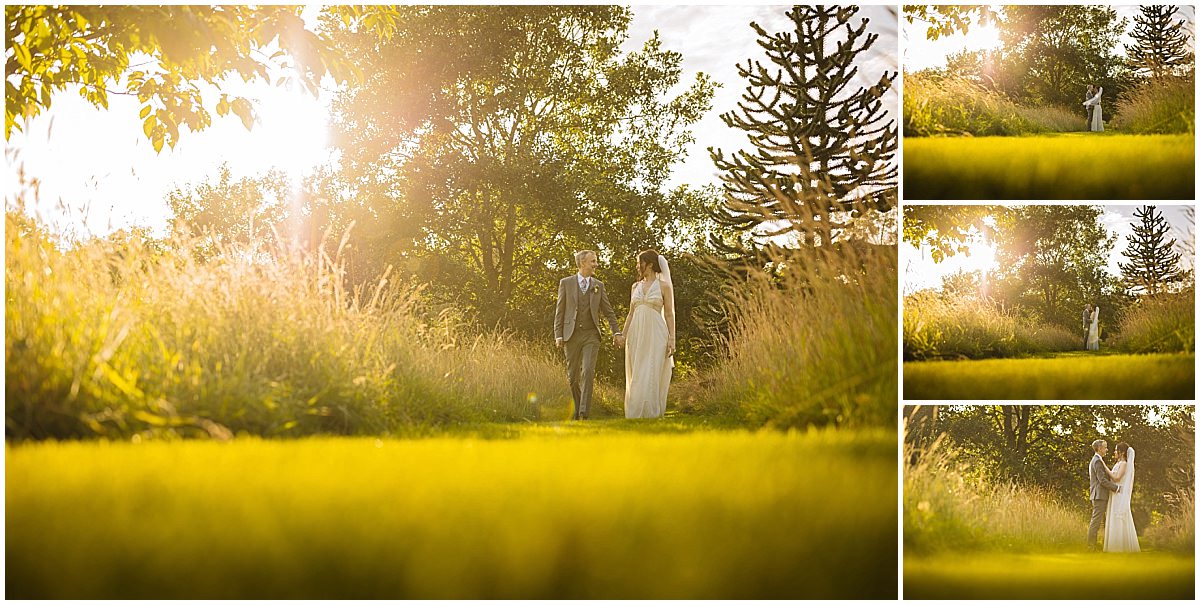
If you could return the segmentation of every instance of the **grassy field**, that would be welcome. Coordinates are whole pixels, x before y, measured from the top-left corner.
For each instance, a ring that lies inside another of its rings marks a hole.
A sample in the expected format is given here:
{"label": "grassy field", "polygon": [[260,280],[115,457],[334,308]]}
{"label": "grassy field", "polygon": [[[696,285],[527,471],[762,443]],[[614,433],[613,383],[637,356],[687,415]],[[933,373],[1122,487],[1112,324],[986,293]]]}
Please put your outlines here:
{"label": "grassy field", "polygon": [[714,431],[670,420],[651,423],[620,420],[578,424],[483,425],[472,435],[438,436],[425,439],[311,438],[296,440],[39,442],[6,447],[6,594],[16,598],[896,598],[896,435],[889,430],[788,432]]}
{"label": "grassy field", "polygon": [[968,555],[958,553],[928,558],[906,557],[904,563],[904,598],[909,599],[1070,599],[1075,600],[1194,599],[1194,557],[1187,555],[1143,552],[1136,554],[1084,553],[1079,554],[1025,555],[994,554]]}
{"label": "grassy field", "polygon": [[1194,135],[1126,135],[1103,133],[1066,133],[1025,137],[967,137],[907,138],[904,142],[904,195],[909,199],[981,199],[1004,200],[1076,199],[1137,200],[1141,199],[1194,200],[1195,184]]}
{"label": "grassy field", "polygon": [[1076,353],[1049,358],[906,362],[903,369],[904,397],[909,399],[1193,399],[1195,383],[1195,354],[1103,355]]}

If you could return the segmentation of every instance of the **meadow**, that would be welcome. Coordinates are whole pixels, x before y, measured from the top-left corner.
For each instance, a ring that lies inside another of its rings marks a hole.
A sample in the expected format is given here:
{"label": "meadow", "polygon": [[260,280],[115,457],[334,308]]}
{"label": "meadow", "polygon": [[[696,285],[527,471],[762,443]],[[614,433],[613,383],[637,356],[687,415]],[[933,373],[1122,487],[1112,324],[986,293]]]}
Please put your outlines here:
{"label": "meadow", "polygon": [[482,425],[477,435],[445,435],[409,440],[318,437],[287,441],[241,438],[233,440],[45,442],[6,447],[6,595],[15,598],[896,598],[895,548],[896,514],[895,436],[891,430],[779,432],[712,431],[690,422],[621,422]]}
{"label": "meadow", "polygon": [[1065,553],[1047,554],[956,553],[932,557],[904,557],[904,598],[909,599],[1051,599],[1091,600],[1194,599],[1195,559],[1190,555],[1171,553],[1103,554]]}
{"label": "meadow", "polygon": [[1174,507],[1158,517],[1139,535],[1141,554],[1098,553],[1085,551],[1088,508],[1083,491],[1077,501],[1065,502],[1040,486],[996,479],[977,460],[965,457],[942,437],[917,452],[910,443],[905,448],[903,511],[904,534],[903,597],[910,599],[1191,599],[1194,595],[1194,490],[1181,491]]}
{"label": "meadow", "polygon": [[1134,200],[1138,199],[1189,200],[1194,198],[1195,186],[1194,134],[1142,135],[1106,133],[1063,133],[1012,137],[943,137],[909,138],[904,141],[904,195],[909,199],[983,199],[1002,200],[1085,199]]}
{"label": "meadow", "polygon": [[1066,399],[1193,399],[1195,387],[1195,355],[1181,353],[1134,355],[1115,355],[1075,352],[1043,358],[905,362],[903,370],[904,394],[905,399]]}

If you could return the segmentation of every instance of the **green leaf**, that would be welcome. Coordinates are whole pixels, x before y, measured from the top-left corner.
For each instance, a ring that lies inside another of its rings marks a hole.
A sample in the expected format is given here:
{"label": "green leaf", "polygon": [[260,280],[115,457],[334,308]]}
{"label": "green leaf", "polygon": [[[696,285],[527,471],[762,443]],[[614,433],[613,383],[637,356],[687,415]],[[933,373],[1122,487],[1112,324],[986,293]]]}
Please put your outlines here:
{"label": "green leaf", "polygon": [[19,64],[27,70],[32,70],[32,58],[29,50],[25,45],[18,43],[13,43],[12,47],[15,56]]}

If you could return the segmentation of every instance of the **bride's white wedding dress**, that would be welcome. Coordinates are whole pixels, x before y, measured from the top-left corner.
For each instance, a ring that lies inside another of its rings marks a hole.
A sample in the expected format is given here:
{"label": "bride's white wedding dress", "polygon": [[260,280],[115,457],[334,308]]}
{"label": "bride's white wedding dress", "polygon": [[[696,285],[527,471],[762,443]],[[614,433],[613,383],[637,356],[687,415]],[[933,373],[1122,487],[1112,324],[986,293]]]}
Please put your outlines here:
{"label": "bride's white wedding dress", "polygon": [[1098,333],[1098,321],[1099,307],[1095,307],[1092,313],[1091,320],[1088,332],[1088,336],[1086,346],[1087,350],[1099,350]]}
{"label": "bride's white wedding dress", "polygon": [[1089,131],[1098,132],[1103,132],[1104,128],[1103,123],[1103,117],[1101,105],[1101,99],[1104,89],[1100,87],[1095,96],[1085,101],[1084,106],[1094,106],[1091,116],[1091,120],[1088,126]]}
{"label": "bride's white wedding dress", "polygon": [[642,282],[635,283],[631,296],[631,317],[625,335],[625,365],[626,379],[625,418],[656,418],[664,416],[668,389],[672,375],[673,357],[667,357],[668,329],[663,311],[664,303],[661,279],[655,279],[648,287]]}
{"label": "bride's white wedding dress", "polygon": [[1119,462],[1112,469],[1113,475],[1119,477],[1117,482],[1121,489],[1109,496],[1106,518],[1103,546],[1104,552],[1140,552],[1139,542],[1132,517],[1130,504],[1134,482],[1134,466],[1135,452],[1133,448],[1129,448],[1126,455],[1128,460]]}

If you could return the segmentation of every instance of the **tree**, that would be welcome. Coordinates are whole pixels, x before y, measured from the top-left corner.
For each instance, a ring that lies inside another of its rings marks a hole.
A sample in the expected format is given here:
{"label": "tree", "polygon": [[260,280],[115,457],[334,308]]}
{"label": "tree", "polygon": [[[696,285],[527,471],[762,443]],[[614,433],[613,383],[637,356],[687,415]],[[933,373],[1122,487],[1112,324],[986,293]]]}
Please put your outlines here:
{"label": "tree", "polygon": [[178,188],[168,194],[166,201],[173,214],[172,236],[199,239],[197,251],[203,256],[208,257],[222,245],[266,240],[273,236],[273,231],[281,228],[289,214],[288,201],[292,190],[285,174],[275,169],[263,175],[234,180],[229,165],[222,165],[213,181],[186,188]]}
{"label": "tree", "polygon": [[999,278],[992,294],[1012,306],[1019,306],[1031,311],[1038,320],[1074,329],[1079,320],[1079,311],[1087,302],[1097,302],[1100,297],[1116,289],[1116,278],[1109,275],[1106,270],[1109,253],[1115,245],[1116,235],[1110,236],[1100,219],[1104,208],[1096,206],[1018,206],[997,219],[996,237]]}
{"label": "tree", "polygon": [[950,255],[966,252],[968,248],[967,244],[973,232],[983,233],[986,237],[991,237],[993,230],[985,221],[988,216],[999,216],[1006,211],[1003,207],[989,206],[911,205],[906,205],[904,209],[903,230],[903,240],[918,249],[923,245],[930,246],[932,259],[936,262],[940,262]]}
{"label": "tree", "polygon": [[[885,212],[895,206],[897,192],[895,154],[897,147],[897,126],[884,109],[882,97],[890,89],[897,72],[885,72],[869,86],[857,86],[861,55],[871,48],[879,35],[866,33],[868,19],[851,22],[859,8],[831,6],[795,6],[787,14],[795,30],[772,34],[752,22],[771,67],[754,60],[738,66],[739,75],[749,81],[737,111],[720,116],[729,127],[745,131],[754,147],[752,152],[740,150],[727,159],[721,150],[708,149],[724,184],[725,202],[715,210],[716,221],[734,230],[752,234],[760,246],[782,236],[796,235],[807,245],[831,241],[852,220],[871,210]],[[741,254],[740,250],[725,248],[728,253]]]}
{"label": "tree", "polygon": [[681,241],[697,215],[698,193],[685,189],[663,191],[670,167],[691,140],[690,127],[710,105],[714,84],[701,73],[675,98],[665,94],[681,82],[681,55],[665,49],[656,35],[634,53],[620,51],[632,16],[627,8],[612,6],[407,6],[399,8],[401,25],[386,42],[352,27],[335,34],[370,76],[363,85],[346,90],[335,102],[334,135],[342,154],[343,200],[349,208],[361,208],[377,223],[394,229],[405,255],[371,259],[381,269],[391,263],[430,283],[433,294],[472,310],[482,322],[545,335],[557,278],[574,270],[571,252],[581,248],[599,249],[603,265],[616,264],[625,269],[639,248],[662,247],[666,240]]}
{"label": "tree", "polygon": [[[283,76],[277,83],[294,79],[315,95],[326,73],[343,82],[355,73],[355,68],[325,37],[306,29],[300,16],[301,6],[72,6],[6,5],[6,141],[14,129],[20,130],[19,118],[32,118],[49,108],[54,94],[78,85],[80,94],[97,108],[107,108],[109,94],[137,96],[145,135],[157,150],[177,143],[182,125],[196,132],[210,125],[212,118],[198,83],[217,85],[227,76],[238,75],[247,80],[268,80],[274,70],[287,69],[295,76]],[[219,116],[235,113],[249,129],[255,120],[251,100],[222,93],[213,108]],[[331,10],[348,21],[363,15],[379,16],[385,9],[361,9],[343,6]]]}
{"label": "tree", "polygon": [[1103,86],[1107,97],[1112,98],[1129,84],[1119,77],[1124,60],[1115,52],[1128,20],[1118,17],[1114,8],[1102,6],[1065,5],[1040,6],[1028,5],[1008,5],[1003,8],[1003,19],[999,22],[1003,53],[1001,59],[1005,76],[999,79],[1010,96],[1040,103],[1079,108],[1087,84]]}
{"label": "tree", "polygon": [[1134,28],[1130,35],[1136,43],[1125,45],[1128,58],[1132,66],[1147,73],[1156,80],[1172,72],[1179,66],[1190,64],[1194,60],[1192,54],[1187,49],[1187,37],[1183,30],[1185,20],[1172,21],[1177,9],[1171,5],[1149,5],[1140,7],[1140,15],[1134,17]]}
{"label": "tree", "polygon": [[1179,267],[1180,253],[1174,251],[1176,239],[1165,240],[1171,228],[1161,213],[1156,211],[1156,206],[1143,206],[1134,211],[1134,216],[1141,222],[1133,225],[1133,233],[1129,235],[1125,256],[1131,260],[1127,263],[1119,263],[1126,285],[1135,291],[1140,290],[1153,296],[1164,290],[1167,284],[1178,281],[1182,275]]}
{"label": "tree", "polygon": [[980,24],[984,24],[994,21],[997,17],[995,11],[987,5],[903,5],[905,19],[911,24],[918,20],[927,23],[926,36],[928,40],[936,40],[943,36],[948,36],[958,33],[965,35],[969,33],[970,27],[977,19]]}

